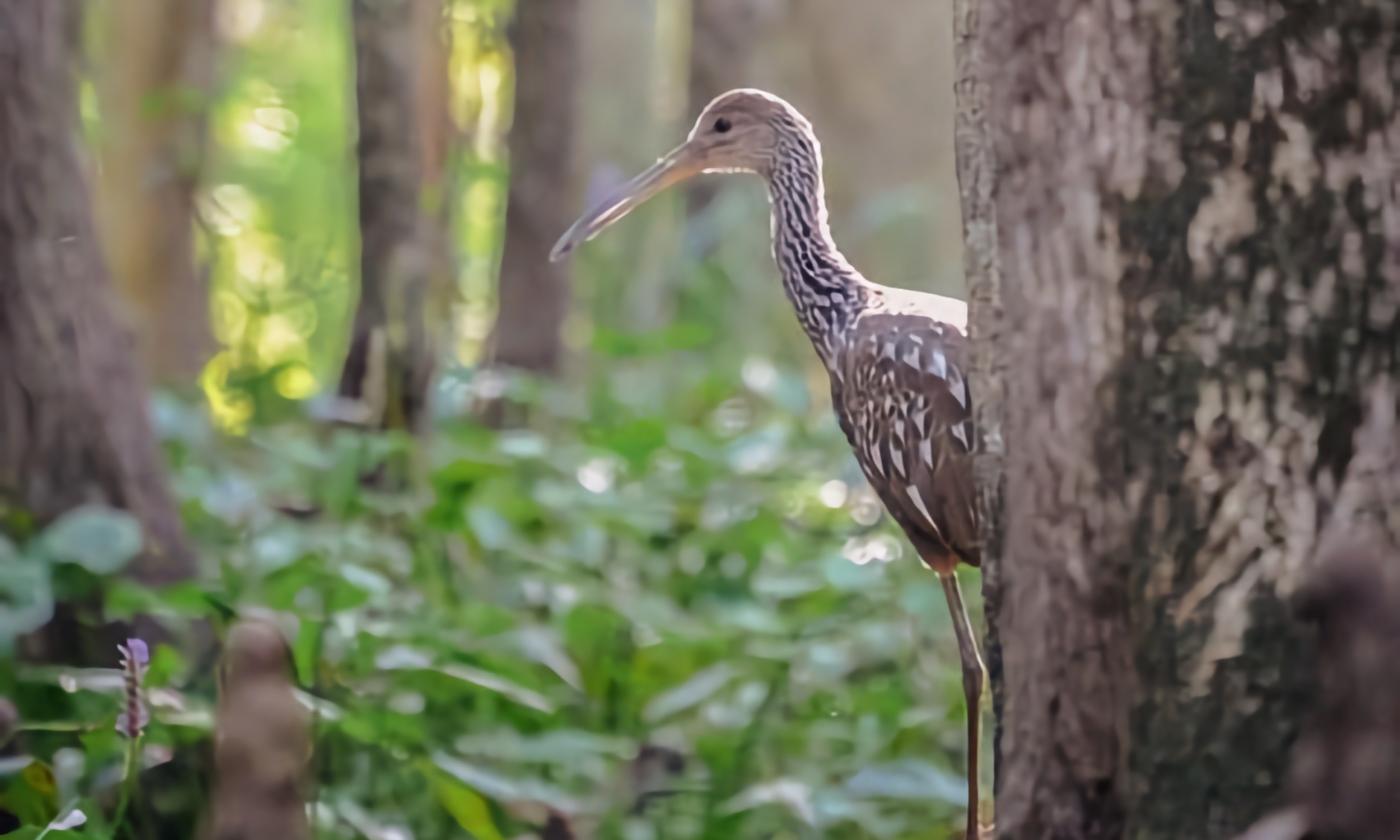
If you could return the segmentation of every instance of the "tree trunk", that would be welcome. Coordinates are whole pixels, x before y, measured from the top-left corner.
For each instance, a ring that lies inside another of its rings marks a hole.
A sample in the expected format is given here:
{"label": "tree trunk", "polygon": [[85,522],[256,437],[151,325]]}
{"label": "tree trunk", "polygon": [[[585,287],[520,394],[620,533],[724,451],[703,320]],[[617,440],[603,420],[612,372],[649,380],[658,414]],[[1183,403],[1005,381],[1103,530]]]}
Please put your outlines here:
{"label": "tree trunk", "polygon": [[[758,12],[754,0],[691,0],[691,34],[687,88],[688,116],[693,119],[712,99],[730,89],[751,86],[749,59],[760,33]],[[702,214],[712,201],[719,188],[719,179],[697,179],[686,187],[687,214],[693,218]],[[709,251],[711,243],[706,237],[701,249],[702,254]]]}
{"label": "tree trunk", "polygon": [[213,47],[213,0],[122,0],[108,4],[103,28],[107,41],[97,80],[101,98],[102,133],[98,212],[115,283],[130,315],[146,370],[158,381],[189,384],[197,376],[211,349],[206,282],[195,264],[192,234],[194,191],[203,154],[205,99],[209,94]]}
{"label": "tree trunk", "polygon": [[1352,483],[1356,433],[1374,391],[1392,380],[1400,361],[1400,123],[1396,102],[1400,65],[1396,4],[1349,0],[1315,4],[1046,0],[982,0],[981,67],[996,170],[995,217],[1007,326],[976,325],[1004,338],[1006,486],[998,627],[1004,691],[997,825],[1006,838],[1230,838],[1282,799],[1290,750],[1315,700],[1316,638],[1291,604],[1314,564],[1323,528],[1352,530],[1353,508],[1338,504],[1338,487]]}
{"label": "tree trunk", "polygon": [[[354,0],[353,9],[358,122],[359,202],[361,295],[338,391],[341,397],[358,402],[364,410],[362,418],[375,427],[419,430],[425,417],[435,357],[436,331],[429,303],[441,281],[445,241],[425,207],[425,159],[439,153],[436,146],[426,146],[423,130],[436,123],[423,114],[429,98],[421,81],[428,77],[419,57],[440,55],[418,40],[426,19],[439,39],[442,6],[439,0]],[[445,171],[439,156],[433,160],[438,175]]]}
{"label": "tree trunk", "polygon": [[147,412],[147,385],[132,358],[131,342],[114,314],[111,293],[89,207],[89,196],[77,150],[74,88],[71,72],[71,11],[66,3],[0,0],[0,360],[0,507],[19,506],[43,522],[86,502],[102,502],[127,509],[144,524],[147,548],[131,571],[145,583],[161,583],[192,576],[194,559],[168,488]]}
{"label": "tree trunk", "polygon": [[957,113],[955,132],[964,247],[963,259],[969,306],[969,328],[973,351],[970,373],[976,398],[973,411],[979,441],[974,469],[977,478],[982,535],[981,578],[986,633],[982,651],[992,690],[993,735],[992,768],[1000,767],[1001,724],[1004,701],[1001,646],[998,631],[1002,601],[1002,517],[1005,496],[1003,418],[1005,390],[1003,303],[994,196],[996,168],[986,114],[988,94],[984,70],[981,12],[981,0],[958,0],[954,8]]}
{"label": "tree trunk", "polygon": [[504,249],[499,282],[499,309],[491,335],[489,353],[491,364],[547,374],[558,372],[562,359],[562,330],[570,299],[569,262],[550,263],[548,255],[554,240],[566,229],[577,206],[574,180],[575,84],[577,74],[579,0],[533,0],[519,3],[510,33],[516,75],[514,114],[508,140],[510,175]]}

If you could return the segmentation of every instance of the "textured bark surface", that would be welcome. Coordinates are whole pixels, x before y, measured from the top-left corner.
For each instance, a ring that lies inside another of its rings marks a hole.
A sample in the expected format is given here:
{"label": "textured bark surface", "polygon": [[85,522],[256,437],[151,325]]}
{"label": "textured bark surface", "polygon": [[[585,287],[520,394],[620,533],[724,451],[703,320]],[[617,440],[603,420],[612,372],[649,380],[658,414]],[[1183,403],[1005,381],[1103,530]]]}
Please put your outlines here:
{"label": "textured bark surface", "polygon": [[353,9],[358,130],[360,261],[361,293],[339,389],[340,396],[363,403],[368,420],[378,427],[418,430],[425,417],[435,358],[434,315],[428,302],[433,299],[435,278],[441,283],[443,240],[424,202],[425,162],[444,170],[436,146],[425,146],[422,131],[436,124],[423,114],[428,104],[420,61],[433,55],[419,40],[427,17],[432,32],[440,19],[442,5],[436,0],[354,0]]}
{"label": "textured bark surface", "polygon": [[974,468],[977,481],[982,546],[981,579],[985,622],[983,654],[991,689],[993,768],[1000,767],[1001,723],[1004,704],[1002,654],[998,630],[1002,606],[1002,569],[1005,447],[1002,432],[1005,391],[1003,305],[995,202],[996,165],[986,116],[987,90],[982,37],[981,0],[960,0],[954,6],[955,28],[957,113],[955,126],[958,175],[964,246],[963,258],[969,305],[969,335],[972,342],[972,362],[969,375],[975,399],[973,409],[978,438],[978,453]]}
{"label": "textured bark surface", "polygon": [[1370,392],[1364,427],[1356,434],[1356,449],[1313,563],[1297,600],[1301,616],[1318,627],[1317,701],[1293,752],[1288,804],[1256,823],[1238,840],[1300,840],[1310,831],[1319,837],[1353,840],[1388,840],[1400,833],[1400,798],[1395,797],[1395,785],[1400,776],[1400,672],[1393,665],[1400,660],[1400,476],[1400,438],[1394,382],[1388,382]]}
{"label": "textured bark surface", "polygon": [[102,502],[130,510],[145,526],[147,550],[131,569],[137,578],[153,584],[191,576],[194,560],[166,481],[147,412],[147,386],[132,357],[131,340],[116,318],[77,151],[68,4],[4,0],[0,2],[0,360],[0,507],[16,505],[33,513],[42,523],[81,503]]}
{"label": "textured bark surface", "polygon": [[1041,3],[983,0],[985,75],[998,172],[996,205],[1007,331],[1005,563],[999,622],[1005,691],[998,827],[1009,838],[1230,837],[1281,800],[1291,747],[1313,703],[1316,643],[1290,604],[1316,557],[1324,527],[1351,527],[1336,488],[1346,485],[1365,399],[1395,374],[1400,350],[1400,127],[1395,98],[1400,72],[1396,3],[1361,0],[1312,4],[1057,0]]}
{"label": "textured bark surface", "polygon": [[212,0],[124,0],[106,4],[103,29],[108,41],[96,75],[101,107],[101,176],[97,186],[98,216],[114,281],[135,332],[145,368],[157,381],[188,384],[196,378],[212,347],[205,276],[196,268],[193,238],[193,203],[205,138],[204,111],[210,91],[214,46]]}
{"label": "textured bark surface", "polygon": [[569,261],[550,263],[548,254],[555,240],[568,226],[578,205],[574,175],[575,85],[578,73],[579,0],[539,0],[519,4],[510,33],[516,68],[514,111],[508,142],[511,169],[504,246],[499,283],[499,307],[489,344],[491,364],[542,373],[557,372],[562,361],[562,330],[570,299]]}

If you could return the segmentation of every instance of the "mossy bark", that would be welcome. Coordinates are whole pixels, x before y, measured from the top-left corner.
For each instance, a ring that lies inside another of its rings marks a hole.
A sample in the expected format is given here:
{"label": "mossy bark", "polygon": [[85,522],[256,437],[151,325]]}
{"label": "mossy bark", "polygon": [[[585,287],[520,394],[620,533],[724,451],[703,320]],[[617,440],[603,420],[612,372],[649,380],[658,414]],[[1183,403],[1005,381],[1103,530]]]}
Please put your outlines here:
{"label": "mossy bark", "polygon": [[1231,837],[1283,799],[1292,746],[1314,702],[1316,644],[1291,602],[1310,572],[1324,528],[1338,528],[1337,493],[1348,480],[1364,404],[1400,370],[1400,45],[1396,3],[1359,0],[1314,4],[1057,0],[1041,3],[982,0],[982,76],[997,176],[995,213],[1004,290],[1006,498],[1000,610],[1004,702],[997,820],[1000,836],[1014,838]]}

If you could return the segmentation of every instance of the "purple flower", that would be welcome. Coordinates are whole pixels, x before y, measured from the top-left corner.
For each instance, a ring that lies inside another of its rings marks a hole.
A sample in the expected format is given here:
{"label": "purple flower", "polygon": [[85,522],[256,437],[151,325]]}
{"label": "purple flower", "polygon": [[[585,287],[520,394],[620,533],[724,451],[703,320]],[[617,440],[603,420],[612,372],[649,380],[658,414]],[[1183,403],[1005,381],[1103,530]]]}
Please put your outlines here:
{"label": "purple flower", "polygon": [[142,692],[144,676],[149,662],[149,650],[147,644],[141,639],[131,638],[123,645],[117,645],[121,656],[121,666],[124,678],[125,700],[124,710],[117,716],[116,730],[131,739],[139,737],[149,722],[149,712],[144,702]]}

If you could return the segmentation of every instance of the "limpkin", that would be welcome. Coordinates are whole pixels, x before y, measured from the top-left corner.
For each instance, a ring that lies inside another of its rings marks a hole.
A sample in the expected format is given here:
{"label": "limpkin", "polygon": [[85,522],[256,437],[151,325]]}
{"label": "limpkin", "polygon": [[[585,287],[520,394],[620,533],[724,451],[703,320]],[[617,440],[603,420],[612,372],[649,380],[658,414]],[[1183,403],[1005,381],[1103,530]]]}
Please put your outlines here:
{"label": "limpkin", "polygon": [[808,120],[781,98],[760,90],[740,89],[720,95],[703,110],[685,142],[591,208],[562,235],[550,257],[557,260],[662,190],[703,172],[747,172],[764,177],[769,188],[773,252],[789,300],[829,375],[835,413],[866,477],[923,560],[940,577],[957,636],[967,710],[968,839],[977,837],[979,708],[984,672],[956,578],[957,564],[979,565],[978,523],[970,460],[973,438],[970,391],[966,377],[965,305],[956,299],[880,285],[864,278],[838,250],[830,234],[824,193],[820,145]]}

